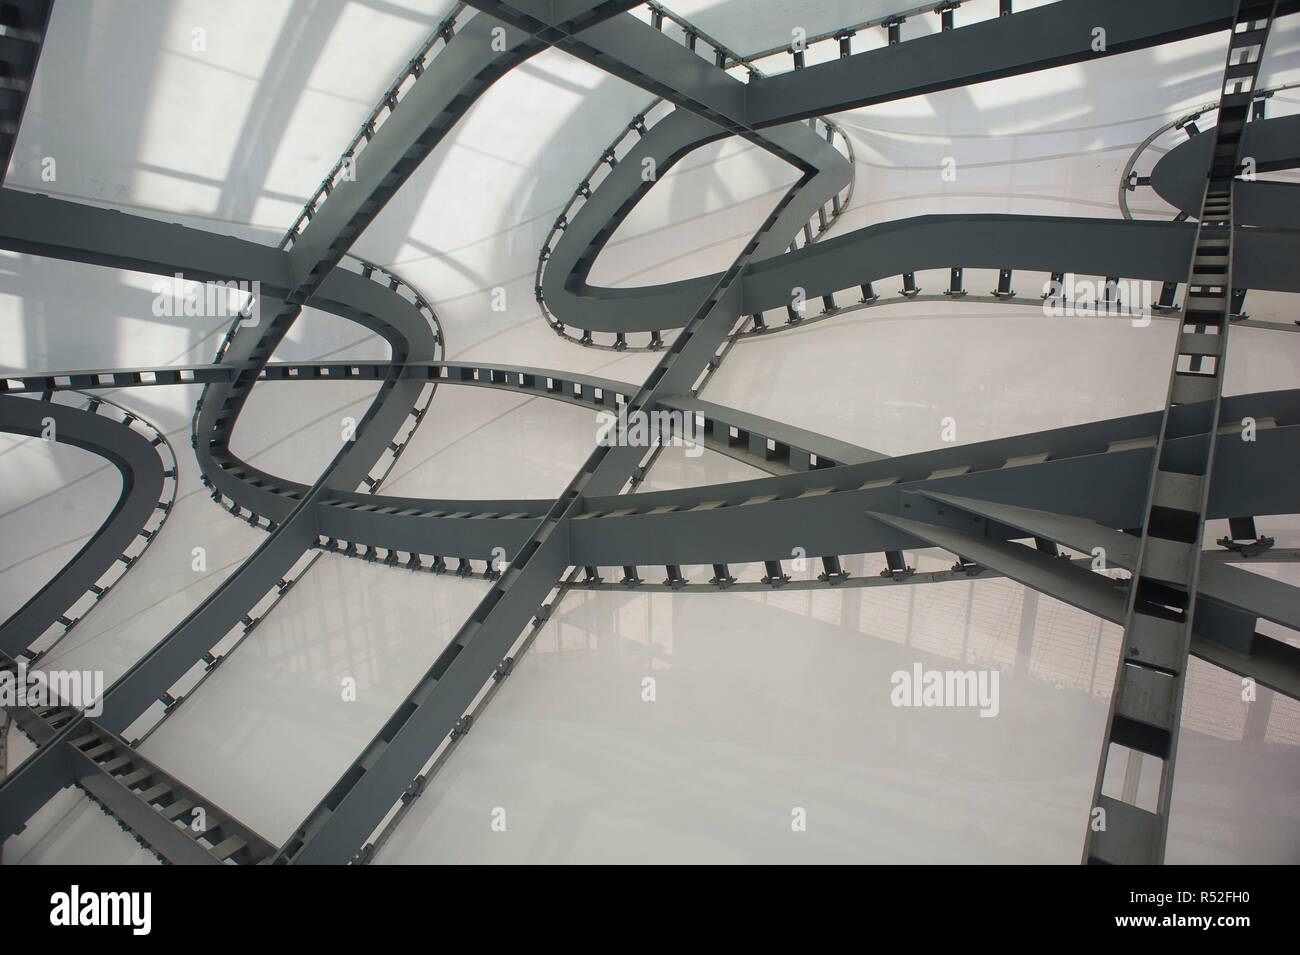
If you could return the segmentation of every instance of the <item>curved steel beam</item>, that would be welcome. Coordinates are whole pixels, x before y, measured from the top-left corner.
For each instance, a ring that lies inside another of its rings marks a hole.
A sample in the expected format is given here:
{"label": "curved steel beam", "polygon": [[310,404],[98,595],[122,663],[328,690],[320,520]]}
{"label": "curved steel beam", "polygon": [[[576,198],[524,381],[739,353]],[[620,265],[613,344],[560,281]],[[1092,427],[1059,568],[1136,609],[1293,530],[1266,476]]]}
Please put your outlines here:
{"label": "curved steel beam", "polygon": [[[661,173],[701,145],[726,135],[726,131],[692,113],[676,110],[648,130],[599,185],[566,228],[550,254],[542,280],[542,293],[550,310],[563,323],[594,331],[637,332],[681,327],[697,303],[720,281],[722,273],[654,287],[606,289],[590,287],[585,280],[598,254],[622,222],[655,183],[642,178],[642,161],[650,158]],[[795,124],[767,131],[762,139],[777,143],[813,170],[797,198],[782,211],[778,221],[745,253],[757,260],[780,254],[814,214],[851,183],[852,167],[841,152],[804,124]]]}
{"label": "curved steel beam", "polygon": [[175,460],[170,469],[165,468],[157,446],[162,444],[161,434],[151,441],[122,420],[52,402],[0,395],[0,431],[39,438],[53,426],[54,441],[97,454],[118,469],[122,484],[118,499],[109,515],[74,557],[0,627],[0,650],[13,656],[27,650],[50,626],[61,622],[68,628],[75,622],[65,615],[86,592],[106,590],[99,583],[118,562],[133,563],[139,553],[127,556],[137,538],[148,544],[157,529],[145,530],[159,511],[171,507],[164,487],[169,479],[173,497],[176,485]]}
{"label": "curved steel beam", "polygon": [[[1203,188],[1203,174],[1209,164],[1213,138],[1209,135],[1196,135],[1177,145],[1158,160],[1150,175],[1150,184],[1157,194],[1189,217],[1199,217]],[[1235,182],[1233,211],[1236,224],[1278,229],[1293,229],[1300,220],[1300,184],[1255,180]],[[1242,128],[1241,155],[1253,159],[1257,174],[1300,166],[1300,115],[1251,121]]]}
{"label": "curved steel beam", "polygon": [[[669,395],[661,403],[665,409],[687,415],[698,424],[700,445],[775,475],[882,458],[882,454],[797,427],[685,395]],[[488,388],[561,401],[614,416],[638,389],[631,383],[553,369],[494,364],[429,361],[398,365],[399,379]],[[70,389],[145,387],[192,382],[229,383],[238,372],[234,367],[217,364],[85,371],[23,373],[0,381],[0,393],[44,393]],[[392,372],[392,362],[269,362],[260,368],[256,381],[313,381],[382,380]],[[225,485],[230,498],[254,513],[261,513],[248,493],[247,480],[239,479]],[[271,475],[261,477],[275,495],[298,496],[307,486]]]}

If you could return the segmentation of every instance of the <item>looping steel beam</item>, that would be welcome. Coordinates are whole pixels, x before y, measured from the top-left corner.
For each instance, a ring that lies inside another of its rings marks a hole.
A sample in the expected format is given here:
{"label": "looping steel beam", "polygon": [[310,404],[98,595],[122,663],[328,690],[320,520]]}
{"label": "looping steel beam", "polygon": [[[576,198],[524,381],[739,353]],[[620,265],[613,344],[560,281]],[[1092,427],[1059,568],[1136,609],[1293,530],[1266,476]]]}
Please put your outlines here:
{"label": "looping steel beam", "polygon": [[[76,621],[67,616],[84,595],[93,592],[95,601],[116,579],[112,571],[118,564],[133,564],[165,521],[177,484],[176,462],[160,433],[150,425],[153,439],[130,426],[139,417],[131,414],[122,419],[49,401],[0,395],[0,431],[50,440],[97,454],[117,469],[121,479],[121,492],[110,514],[67,564],[0,626],[0,651],[12,655],[25,654],[30,661],[39,654],[27,651],[47,630],[63,621],[64,634]],[[169,453],[170,467],[164,465],[160,448]],[[92,407],[117,408],[95,400]]]}

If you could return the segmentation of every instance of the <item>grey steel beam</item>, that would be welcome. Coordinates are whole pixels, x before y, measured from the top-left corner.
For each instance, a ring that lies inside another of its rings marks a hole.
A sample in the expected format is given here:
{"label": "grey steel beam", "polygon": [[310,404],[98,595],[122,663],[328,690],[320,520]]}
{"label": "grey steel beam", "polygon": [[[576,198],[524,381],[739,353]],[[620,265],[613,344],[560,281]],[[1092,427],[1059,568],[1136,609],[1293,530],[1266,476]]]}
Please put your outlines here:
{"label": "grey steel beam", "polygon": [[[1158,159],[1150,173],[1150,185],[1161,198],[1189,216],[1199,216],[1204,171],[1209,165],[1214,136],[1193,136],[1175,146]],[[1293,229],[1300,220],[1300,188],[1294,183],[1258,180],[1238,182],[1234,190],[1233,217],[1238,225]],[[1248,122],[1242,130],[1241,156],[1254,160],[1254,172],[1258,174],[1300,166],[1300,114]]]}
{"label": "grey steel beam", "polygon": [[59,619],[124,555],[155,514],[162,498],[166,471],[156,445],[121,421],[49,401],[0,395],[0,431],[37,438],[47,431],[47,423],[53,425],[54,441],[99,455],[116,468],[121,478],[121,492],[110,514],[72,559],[0,626],[0,651],[15,654],[25,649]]}
{"label": "grey steel beam", "polygon": [[[1277,6],[1276,0],[1237,0],[1225,63],[1214,143],[1204,186],[1196,238],[1188,267],[1182,320],[1170,370],[1165,410],[1148,480],[1138,552],[1124,616],[1124,634],[1086,832],[1083,859],[1086,863],[1160,863],[1163,859],[1170,812],[1188,658],[1193,632],[1206,620],[1226,618],[1200,603],[1200,544],[1208,517],[1223,403],[1222,392],[1229,327],[1229,299],[1232,288],[1240,286],[1233,216],[1233,195],[1243,128]],[[1136,794],[1127,788],[1118,800],[1104,793],[1108,763],[1115,746],[1162,761],[1155,810],[1137,805]],[[1194,406],[1200,411],[1194,420],[1179,425],[1172,420],[1173,408]],[[1195,442],[1193,453],[1175,453],[1171,446],[1178,442]]]}
{"label": "grey steel beam", "polygon": [[[1158,415],[1147,415],[840,467],[729,484],[589,499],[572,529],[571,562],[577,565],[700,564],[768,559],[801,544],[811,553],[853,553],[891,548],[861,545],[871,537],[859,516],[865,508],[880,509],[900,486],[975,497],[1001,504],[1017,501],[1113,527],[1133,526],[1141,520],[1141,488],[1155,437],[1146,429],[1158,427]],[[441,547],[443,556],[462,555],[483,559],[495,547],[521,542],[547,505],[538,501],[440,501],[335,493],[323,503],[318,516],[318,533],[345,541],[421,553]],[[1300,464],[1300,428],[1289,426],[1261,429],[1255,443],[1227,442],[1220,446],[1210,507],[1213,515],[1291,513],[1300,505],[1299,491],[1282,476]],[[1297,396],[1280,394],[1229,398],[1227,407],[1300,421],[1288,405]]]}
{"label": "grey steel beam", "polygon": [[[65,706],[38,708],[19,706],[10,708],[19,728],[41,748],[73,721],[81,727],[80,735],[68,745],[76,783],[167,862],[173,864],[256,864],[272,856],[275,848],[259,834],[139,754],[119,738],[97,726],[93,721],[81,720],[78,711]],[[16,671],[15,661],[8,656],[0,656],[0,669]]]}
{"label": "grey steel beam", "polygon": [[[840,588],[855,589],[969,580],[1005,578],[1005,574],[984,565],[970,563],[958,569],[918,572],[906,576],[881,574],[864,576],[847,575],[835,580],[818,578],[792,579],[779,585],[781,590],[795,591]],[[689,595],[700,595],[724,592],[733,593],[771,592],[775,588],[771,582],[763,583],[761,579],[747,580],[736,578],[734,583],[693,580],[679,586],[643,580],[633,586],[618,580],[587,581],[579,580],[563,585],[567,589],[621,592],[632,590],[654,593],[677,593]],[[1239,555],[1229,551],[1205,550],[1202,554],[1203,564],[1231,563],[1240,559]],[[1268,563],[1300,563],[1300,550],[1289,548],[1269,552]],[[1091,558],[1068,558],[1076,565],[1085,568],[1091,567]]]}
{"label": "grey steel beam", "polygon": [[170,864],[225,864],[256,865],[272,857],[275,847],[255,831],[127,746],[119,737],[89,722],[82,725],[86,733],[69,743],[78,783],[117,818]]}
{"label": "grey steel beam", "polygon": [[0,394],[41,393],[68,390],[84,391],[156,385],[227,382],[231,380],[235,372],[231,367],[216,364],[126,368],[105,368],[93,370],[15,372],[6,375],[0,372]]}
{"label": "grey steel beam", "polygon": [[[700,563],[742,559],[719,550],[719,540],[737,539],[727,509],[751,500],[761,509],[736,521],[772,530],[749,547],[752,560],[788,551],[793,526],[831,552],[852,552],[847,529],[830,538],[819,535],[823,513],[828,527],[853,527],[849,505],[836,502],[839,494],[890,476],[925,488],[977,483],[1000,500],[964,501],[991,516],[1085,551],[1102,542],[1096,523],[1080,524],[1078,535],[1043,523],[1044,513],[1083,504],[1082,515],[1110,516],[1116,526],[1124,526],[1123,515],[1085,498],[1076,498],[1075,487],[1097,485],[1125,469],[1122,443],[1139,439],[1157,425],[1156,416],[1148,415],[1043,433],[1034,439],[1006,439],[896,458],[864,468],[819,470],[792,481],[754,481],[724,488],[694,488],[608,500],[611,511],[624,511],[623,516],[597,519],[608,527],[576,528],[576,563]],[[437,540],[444,556],[486,556],[493,547],[522,543],[528,522],[544,514],[544,501],[436,501],[337,492],[324,501],[316,523],[321,534],[338,540],[415,552]],[[627,399],[631,386],[620,382],[517,366],[441,363],[408,364],[403,373],[440,370],[443,383],[512,389],[584,404],[594,410],[612,410],[611,397]],[[1257,513],[1285,513],[1300,503],[1286,493],[1288,482],[1259,478],[1259,474],[1283,473],[1292,431],[1264,427],[1259,460],[1232,445],[1219,473],[1226,498],[1212,502],[1217,511],[1229,512],[1239,504]],[[683,408],[760,436],[801,446],[793,433],[707,403],[668,396],[662,406]],[[1296,420],[1296,396],[1280,393],[1230,398],[1224,412]],[[290,505],[307,487],[273,477],[279,500]],[[1050,490],[1037,498],[1041,510],[1015,509],[1006,500],[1030,500],[1036,486]],[[675,541],[678,548],[670,556],[637,543],[659,539]],[[820,453],[870,457],[869,451],[820,446]],[[325,366],[307,365],[264,368],[276,378],[296,366],[305,373]],[[695,517],[683,516],[701,505],[721,500],[725,508],[708,508]],[[1118,566],[1132,566],[1111,544],[1110,560]],[[358,373],[376,376],[385,365],[357,366]],[[234,500],[253,506],[236,480]],[[1043,459],[1008,469],[1005,462],[1027,458]],[[699,534],[675,525],[701,521]],[[597,518],[602,504],[591,500],[587,513]],[[1066,469],[1080,469],[1074,481],[1062,480]],[[929,475],[955,470],[963,474],[931,479]],[[762,454],[755,453],[749,462],[762,467]],[[802,514],[787,521],[776,518],[781,513]],[[1270,486],[1282,493],[1265,501]],[[828,494],[814,494],[829,484],[834,490]],[[646,531],[621,530],[641,523]],[[589,535],[599,550],[586,550]],[[673,532],[650,530],[662,524]]]}
{"label": "grey steel beam", "polygon": [[1198,587],[1201,595],[1219,604],[1248,614],[1254,618],[1261,618],[1294,630],[1300,630],[1300,589],[1277,579],[1254,573],[1234,566],[1202,563]]}
{"label": "grey steel beam", "polygon": [[[1259,617],[1293,629],[1300,629],[1300,589],[1281,581],[1232,566],[1226,559],[1238,556],[1230,552],[1202,552],[1198,588],[1201,597],[1235,611],[1246,631],[1246,644],[1240,647],[1223,614],[1198,606],[1193,627],[1191,654],[1221,665],[1222,660],[1231,662],[1230,670],[1257,678],[1260,683],[1294,697],[1300,686],[1300,650],[1253,632]],[[965,540],[950,535],[965,531],[964,538],[970,538],[969,519],[973,516],[984,537],[1000,538],[1017,536],[1010,528],[1084,552],[1101,556],[1104,566],[1132,570],[1137,566],[1139,539],[1081,518],[922,490],[919,494],[937,503],[933,513],[950,537],[942,541],[933,535],[926,538],[929,542],[980,561],[1003,572],[997,561],[1000,544]],[[1057,588],[1073,578],[1065,572],[1028,577],[1007,572],[1009,576],[1050,596],[1072,602]],[[1124,622],[1122,610],[1118,618],[1099,613],[1114,622]]]}
{"label": "grey steel beam", "polygon": [[1018,506],[996,503],[932,491],[921,491],[924,496],[940,504],[946,504],[999,525],[1024,531],[1036,538],[1041,538],[1086,554],[1094,554],[1099,547],[1103,565],[1131,570],[1137,562],[1138,538],[1085,518]]}
{"label": "grey steel beam", "polygon": [[[740,82],[644,22],[628,15],[607,20],[556,46],[693,111],[739,135],[809,117],[1146,48],[1223,30],[1233,21],[1232,0],[1150,0],[1136,7],[1124,0],[1063,0],[1048,6],[916,39],[899,45],[849,56],[746,84]],[[517,23],[526,24],[507,5],[485,2],[474,4]],[[1106,30],[1104,47],[1095,50],[1094,27]],[[1288,12],[1297,5],[1289,2],[1283,5]]]}
{"label": "grey steel beam", "polygon": [[[745,282],[745,311],[752,313],[785,306],[794,284],[804,288],[811,298],[912,271],[951,267],[999,269],[1010,266],[1020,270],[1048,273],[1067,269],[1081,274],[1118,275],[1127,279],[1184,281],[1196,229],[1193,223],[1064,217],[983,214],[951,216],[922,216],[883,223],[831,238],[751,268]],[[1241,264],[1240,287],[1292,292],[1300,291],[1300,278],[1283,266],[1287,256],[1300,255],[1300,239],[1293,230],[1246,229],[1238,236]]]}
{"label": "grey steel beam", "polygon": [[4,180],[11,162],[19,131],[29,99],[53,6],[53,0],[11,0],[0,6],[0,184]]}
{"label": "grey steel beam", "polygon": [[1258,684],[1300,701],[1300,649],[1276,639],[1255,632],[1249,646],[1244,651],[1225,646],[1195,632],[1191,638],[1190,651],[1192,655],[1234,674],[1254,679]]}
{"label": "grey steel beam", "polygon": [[0,190],[0,248],[15,252],[168,276],[180,271],[190,281],[260,281],[264,294],[281,298],[293,288],[288,257],[273,247],[163,221],[61,199],[4,188]]}
{"label": "grey steel beam", "polygon": [[[1138,564],[1139,538],[1082,518],[1032,509],[980,501],[949,494],[921,491],[924,496],[1004,526],[1001,533],[1012,527],[1085,553],[1099,554],[1104,564],[1132,571]],[[1218,563],[1202,565],[1198,581],[1200,595],[1223,605],[1290,628],[1300,630],[1300,589],[1275,579]]]}
{"label": "grey steel beam", "polygon": [[[571,531],[574,563],[583,565],[735,563],[766,559],[800,545],[810,554],[857,553],[899,548],[876,537],[860,514],[868,508],[879,510],[902,489],[924,488],[976,497],[1019,498],[1044,509],[1066,511],[1112,527],[1129,527],[1142,523],[1142,489],[1154,455],[1150,446],[1091,453],[1009,468],[1000,465],[945,477],[942,467],[916,477],[897,474],[916,459],[897,458],[882,462],[675,492],[642,493],[629,503],[610,497],[589,501]],[[1215,467],[1224,482],[1214,486],[1207,514],[1212,518],[1232,516],[1244,502],[1264,503],[1269,514],[1294,513],[1298,491],[1277,480],[1252,489],[1250,483],[1264,459],[1287,470],[1300,465],[1300,430],[1275,429],[1250,449],[1223,442],[1217,451]],[[1194,437],[1173,444],[1174,454],[1197,449]]]}
{"label": "grey steel beam", "polygon": [[[757,460],[770,465],[767,443],[768,439],[786,450],[785,461],[791,471],[810,470],[808,456],[812,455],[822,467],[844,464],[854,464],[884,459],[887,455],[804,429],[685,395],[669,395],[660,401],[660,407],[703,418],[707,437],[706,446],[746,463],[753,463]],[[730,433],[733,429],[744,435],[733,440]]]}
{"label": "grey steel beam", "polygon": [[600,3],[588,0],[489,0],[467,0],[465,5],[475,8],[515,27],[553,43],[556,38],[580,32],[606,19],[613,17],[641,4],[645,0],[604,0]]}
{"label": "grey steel beam", "polygon": [[[1071,217],[966,214],[923,216],[874,224],[750,266],[744,280],[744,313],[755,314],[789,305],[796,286],[810,298],[851,290],[891,276],[960,264],[964,268],[1000,269],[1005,268],[1045,273],[1064,271],[1160,282],[1185,279],[1185,265],[1197,230],[1193,223]],[[679,327],[681,318],[668,310],[707,281],[703,278],[647,290],[601,290],[572,285],[575,273],[563,271],[570,258],[594,262],[592,249],[568,250],[568,229],[548,263],[543,286],[548,306],[562,320],[590,330],[625,333]],[[1300,276],[1287,263],[1300,256],[1300,236],[1293,230],[1259,228],[1244,231],[1238,238],[1242,259],[1238,287],[1289,292],[1300,292]]]}
{"label": "grey steel beam", "polygon": [[1022,544],[988,538],[983,535],[875,511],[866,511],[871,519],[899,530],[915,540],[907,547],[915,547],[918,540],[923,545],[936,546],[993,569],[1018,582],[1092,614],[1114,622],[1122,621],[1124,612],[1124,595],[1113,580]]}
{"label": "grey steel beam", "polygon": [[[57,734],[60,729],[79,717],[79,712],[70,706],[58,705],[35,706],[15,705],[6,708],[7,713],[13,717],[15,723],[24,734],[38,747],[42,746]],[[0,671],[11,675],[16,680],[19,674],[19,662],[13,657],[0,651]]]}
{"label": "grey steel beam", "polygon": [[[400,380],[489,388],[562,401],[612,415],[638,390],[636,384],[561,370],[526,366],[438,361],[366,362],[328,361],[324,362],[268,362],[259,369],[256,381],[311,381],[384,380],[396,369]],[[706,433],[701,444],[772,474],[809,469],[812,458],[822,467],[881,459],[882,454],[777,421],[683,395],[671,395],[660,404],[665,409],[704,418]],[[149,368],[24,372],[0,380],[0,394],[44,393],[66,390],[115,389],[189,383],[230,384],[239,372],[235,365],[211,364]],[[281,496],[301,493],[307,486],[249,469]],[[224,487],[232,499],[255,513],[267,513],[236,484]],[[768,439],[784,450],[779,457],[767,452]],[[727,440],[732,429],[744,435],[744,441]],[[283,516],[279,510],[269,516]]]}
{"label": "grey steel beam", "polygon": [[[1062,0],[1056,3],[911,40],[901,44],[830,61],[751,84],[745,104],[745,118],[757,128],[823,113],[829,113],[1105,57],[1225,30],[1233,21],[1233,0],[1145,0],[1137,5],[1126,0]],[[1096,50],[1094,29],[1104,28],[1104,47]]]}

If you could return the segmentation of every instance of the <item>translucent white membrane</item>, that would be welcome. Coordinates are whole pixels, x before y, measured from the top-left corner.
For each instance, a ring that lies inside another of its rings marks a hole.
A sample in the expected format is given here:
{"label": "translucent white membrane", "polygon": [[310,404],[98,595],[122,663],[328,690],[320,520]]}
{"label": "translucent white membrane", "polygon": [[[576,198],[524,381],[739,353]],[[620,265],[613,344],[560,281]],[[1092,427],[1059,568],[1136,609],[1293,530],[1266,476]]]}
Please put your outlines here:
{"label": "translucent white membrane", "polygon": [[596,411],[545,398],[532,398],[493,389],[440,384],[429,413],[384,487],[384,493],[395,496],[456,499],[553,498],[561,493],[594,448],[598,423]]}
{"label": "translucent white membrane", "polygon": [[354,360],[388,360],[391,350],[384,338],[357,323],[318,309],[305,306],[271,357],[274,362],[296,362]]}
{"label": "translucent white membrane", "polygon": [[[1296,388],[1300,383],[1300,334],[1246,327],[1234,327],[1230,331],[1223,390],[1226,395]],[[1294,319],[1296,306],[1300,306],[1300,297],[1289,295],[1290,317]]]}
{"label": "translucent white membrane", "polygon": [[[573,591],[464,743],[450,758],[378,861],[603,862],[675,861],[1076,862],[1119,648],[1120,629],[1042,595],[1027,603],[1025,589],[1005,579],[856,590],[678,595]],[[1242,704],[1240,678],[1193,660],[1186,699],[1169,862],[1291,861],[1300,819],[1290,798],[1300,767],[1300,706],[1260,688],[1258,703]],[[895,674],[919,664],[926,670],[999,670],[997,716],[979,717],[977,708],[894,706]],[[923,571],[937,569],[934,558],[909,552],[907,561]],[[791,812],[806,809],[808,831],[791,832]],[[853,557],[845,565],[859,575],[867,569]],[[491,827],[504,809],[506,831]]]}
{"label": "translucent white membrane", "polygon": [[[838,234],[879,221],[931,213],[1001,213],[1119,217],[1116,193],[1128,156],[1147,135],[1188,110],[1213,99],[1222,72],[1226,33],[1038,72],[1032,82],[1012,77],[836,114],[855,145],[859,175],[852,205],[833,230]],[[1174,212],[1149,189],[1141,188],[1128,197],[1136,215],[1149,208],[1170,219]],[[1144,174],[1158,156],[1152,153],[1138,171]]]}
{"label": "translucent white membrane", "polygon": [[[146,865],[159,864],[157,857],[121,828],[115,819],[94,804],[82,790],[70,786],[60,791],[28,820],[23,830],[3,842],[3,864],[8,865]],[[16,768],[36,747],[12,724],[8,736],[8,760],[10,769]]]}
{"label": "translucent white membrane", "polygon": [[[729,0],[679,0],[668,8],[743,55],[791,43],[793,29],[798,26],[810,37],[856,23],[887,16],[901,9],[919,5],[891,0],[813,0],[796,4],[779,3],[758,5]],[[906,24],[905,38],[931,32],[938,27],[938,17],[919,17]],[[792,66],[789,54],[760,65],[771,72],[784,71]],[[871,48],[872,36],[865,34],[855,41],[854,50]],[[987,5],[983,0],[962,4],[961,18],[967,7],[972,9]],[[671,36],[680,37],[680,30],[675,27],[666,27]],[[886,34],[881,27],[870,32],[879,33],[882,44]],[[837,50],[837,44],[833,40],[827,45]],[[967,20],[980,18],[971,13]],[[705,54],[711,52],[699,44]]]}
{"label": "translucent white membrane", "polygon": [[955,443],[962,444],[1153,410],[1164,405],[1175,325],[1157,321],[1142,329],[1121,318],[1046,318],[1038,308],[972,303],[888,305],[842,315],[811,326],[738,345],[705,388],[703,397],[892,455],[941,447],[947,418],[953,421]]}
{"label": "translucent white membrane", "polygon": [[[336,160],[393,79],[452,4],[375,6],[358,0],[334,5],[331,15],[302,16],[290,0],[233,0],[217,9],[202,0],[176,0],[161,11],[152,0],[107,0],[58,8],[53,14],[6,185],[73,199],[100,202],[147,215],[193,214],[209,223],[251,223],[281,233]],[[56,159],[54,181],[42,177],[45,157]]]}
{"label": "translucent white membrane", "polygon": [[724,483],[760,478],[768,475],[757,468],[730,458],[718,452],[696,446],[668,445],[661,452],[642,483],[637,488],[637,492],[645,492]]}
{"label": "translucent white membrane", "polygon": [[1294,864],[1300,852],[1300,809],[1294,796],[1300,784],[1300,702],[1258,686],[1254,702],[1243,701],[1243,678],[1194,659],[1189,670],[1176,765],[1166,862],[1172,864],[1205,863]]}
{"label": "translucent white membrane", "polygon": [[297,381],[264,381],[255,385],[237,422],[230,444],[231,451],[247,463],[267,473],[311,486],[355,432],[378,391],[380,383],[372,380],[342,381]]}
{"label": "translucent white membrane", "polygon": [[1284,16],[1275,20],[1271,28],[1263,63],[1260,69],[1258,88],[1267,88],[1300,81],[1300,23],[1295,16]]}
{"label": "translucent white membrane", "polygon": [[144,754],[275,843],[285,840],[380,728],[435,659],[488,588],[487,581],[398,570],[326,553],[209,679],[140,748]]}
{"label": "translucent white membrane", "polygon": [[[1001,580],[888,589],[678,596],[574,591],[565,600],[490,707],[405,820],[379,861],[644,862],[681,861],[1076,862],[1106,709],[1106,701],[1088,690],[1098,631],[1079,626],[1087,618],[1062,606],[1057,611],[1077,632],[1048,620],[1034,637],[1032,662],[1017,650],[1021,610],[1017,587]],[[978,708],[893,706],[894,673],[925,669],[984,669],[999,672],[998,715],[981,718]],[[799,809],[806,811],[807,832],[791,831]],[[1115,643],[1110,641],[1100,666],[1114,668]],[[491,827],[497,809],[505,809],[506,831]],[[970,628],[964,628],[967,602],[973,600]],[[654,702],[644,699],[653,678]]]}
{"label": "translucent white membrane", "polygon": [[591,284],[618,287],[656,285],[726,270],[795,179],[796,170],[773,155],[743,140],[727,139],[698,148],[660,175],[656,183],[617,230],[596,261],[589,279]]}
{"label": "translucent white membrane", "polygon": [[61,371],[140,367],[210,362],[232,317],[219,315],[189,316],[182,314],[190,286],[181,282],[179,311],[172,278],[30,255],[0,252],[0,371]]}

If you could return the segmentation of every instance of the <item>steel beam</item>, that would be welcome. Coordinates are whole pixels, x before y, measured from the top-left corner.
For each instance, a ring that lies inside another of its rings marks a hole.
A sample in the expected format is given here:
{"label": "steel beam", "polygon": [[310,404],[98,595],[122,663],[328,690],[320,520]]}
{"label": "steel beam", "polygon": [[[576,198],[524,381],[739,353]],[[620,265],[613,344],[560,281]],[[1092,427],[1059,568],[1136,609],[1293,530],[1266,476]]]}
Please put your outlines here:
{"label": "steel beam", "polygon": [[118,500],[103,523],[65,566],[0,626],[0,651],[14,655],[28,648],[123,557],[156,512],[163,492],[166,471],[156,445],[121,421],[53,402],[0,395],[0,431],[40,438],[52,424],[54,441],[96,454],[117,469],[122,482]]}
{"label": "steel beam", "polygon": [[[1222,389],[1228,339],[1230,290],[1241,285],[1233,223],[1233,191],[1246,115],[1277,5],[1276,1],[1238,0],[1229,40],[1217,122],[1186,283],[1182,321],[1171,368],[1165,410],[1148,481],[1141,537],[1124,619],[1124,635],[1086,833],[1083,858],[1088,863],[1158,863],[1163,861],[1171,804],[1185,680],[1193,632],[1203,619],[1224,618],[1198,605],[1200,586],[1200,546],[1209,504],[1222,411]],[[1103,792],[1108,761],[1117,746],[1161,760],[1159,791],[1154,809],[1136,805],[1136,793],[1126,791],[1118,800]],[[1200,411],[1192,421],[1174,422],[1172,410],[1192,406]],[[1179,442],[1194,442],[1190,453],[1176,453],[1171,446]],[[1270,595],[1261,587],[1252,597],[1268,604]]]}

